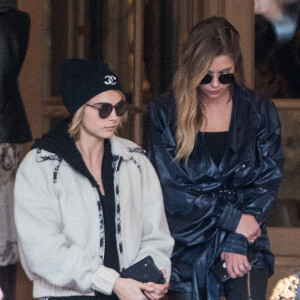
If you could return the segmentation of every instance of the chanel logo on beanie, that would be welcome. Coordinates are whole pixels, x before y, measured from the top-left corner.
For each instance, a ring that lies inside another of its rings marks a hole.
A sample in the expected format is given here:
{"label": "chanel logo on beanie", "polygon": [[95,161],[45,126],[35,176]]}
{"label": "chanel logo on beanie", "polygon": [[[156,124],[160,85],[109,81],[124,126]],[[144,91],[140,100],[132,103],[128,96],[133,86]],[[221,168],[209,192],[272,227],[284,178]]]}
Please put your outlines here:
{"label": "chanel logo on beanie", "polygon": [[114,76],[110,75],[106,75],[104,78],[108,80],[104,81],[104,84],[109,85],[115,85],[117,84],[117,80],[116,82],[117,78]]}

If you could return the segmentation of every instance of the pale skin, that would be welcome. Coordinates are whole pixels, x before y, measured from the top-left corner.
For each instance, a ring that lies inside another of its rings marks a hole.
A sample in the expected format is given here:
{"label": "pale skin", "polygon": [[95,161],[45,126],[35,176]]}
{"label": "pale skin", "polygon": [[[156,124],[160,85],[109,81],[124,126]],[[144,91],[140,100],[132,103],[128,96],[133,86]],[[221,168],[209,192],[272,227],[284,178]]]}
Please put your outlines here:
{"label": "pale skin", "polygon": [[[157,300],[162,298],[167,294],[169,286],[169,283],[167,282],[164,284],[158,284],[151,282],[150,282],[147,284],[154,288],[154,289],[152,292],[144,291],[144,293],[147,297],[148,299],[153,300]],[[166,269],[165,271],[164,269],[160,271],[163,273],[163,277],[167,280],[167,276]]]}
{"label": "pale skin", "polygon": [[[92,107],[85,106],[82,119],[80,126],[80,137],[76,142],[76,146],[81,153],[84,161],[87,167],[97,182],[99,186],[101,194],[105,194],[102,178],[101,170],[102,166],[102,160],[104,152],[104,140],[110,138],[114,135],[116,129],[120,122],[120,118],[116,113],[115,109],[113,109],[110,115],[105,119],[101,119],[99,115],[98,110]],[[163,298],[167,292],[169,284],[144,283],[131,279],[123,278],[119,277],[114,284],[113,290],[118,296],[120,300],[139,300],[144,299],[157,300]],[[88,104],[97,106],[97,103],[101,103],[106,102],[115,105],[122,100],[121,94],[116,91],[110,90],[97,95],[88,101]],[[165,278],[166,278],[166,270],[161,270]]]}
{"label": "pale skin", "polygon": [[[161,284],[157,284],[152,282],[146,283],[142,283],[138,281],[131,279],[127,279],[119,277],[117,280],[113,289],[118,296],[121,300],[143,300],[141,299],[157,300],[162,299],[166,294],[168,290],[169,283]],[[161,270],[161,271],[166,279],[166,270]],[[128,285],[130,285],[132,289],[128,289]]]}
{"label": "pale skin", "polygon": [[[229,130],[232,110],[232,106],[230,86],[229,84],[221,84],[217,76],[223,73],[235,73],[235,67],[233,61],[229,55],[222,55],[213,59],[208,73],[214,77],[211,82],[207,84],[200,84],[199,89],[201,90],[204,104],[204,121],[199,131],[206,132],[223,132]],[[251,270],[251,266],[248,261],[246,256],[229,252],[223,252],[221,256],[226,262],[228,274],[233,278],[242,277]],[[260,225],[252,215],[244,214],[243,213],[235,232],[246,237],[249,243],[253,243],[255,239],[261,235]]]}

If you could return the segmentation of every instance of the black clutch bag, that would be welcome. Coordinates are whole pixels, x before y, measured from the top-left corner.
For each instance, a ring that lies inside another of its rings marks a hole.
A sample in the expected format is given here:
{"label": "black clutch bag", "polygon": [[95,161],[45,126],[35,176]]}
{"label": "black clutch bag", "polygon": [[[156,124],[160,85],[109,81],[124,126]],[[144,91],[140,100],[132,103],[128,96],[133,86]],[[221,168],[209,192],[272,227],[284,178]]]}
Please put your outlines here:
{"label": "black clutch bag", "polygon": [[160,284],[162,284],[166,282],[161,271],[158,269],[153,260],[151,256],[148,256],[131,266],[121,272],[120,275],[123,278],[131,278],[144,283],[148,282],[152,282]]}
{"label": "black clutch bag", "polygon": [[[224,282],[231,278],[227,272],[227,269],[226,264],[224,260],[219,260],[213,264],[210,269],[211,271],[215,276],[217,278],[222,282]],[[248,262],[252,265],[256,262],[257,258],[256,254],[252,251],[251,250],[249,251],[248,249],[248,254],[247,256]]]}

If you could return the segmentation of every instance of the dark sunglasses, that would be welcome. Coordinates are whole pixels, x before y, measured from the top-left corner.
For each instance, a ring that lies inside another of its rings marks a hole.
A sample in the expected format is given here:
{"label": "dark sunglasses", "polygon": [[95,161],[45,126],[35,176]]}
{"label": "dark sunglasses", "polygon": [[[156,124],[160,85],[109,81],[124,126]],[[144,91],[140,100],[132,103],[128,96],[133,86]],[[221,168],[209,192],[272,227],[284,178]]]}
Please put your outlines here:
{"label": "dark sunglasses", "polygon": [[113,106],[112,104],[108,103],[97,103],[97,105],[85,104],[88,106],[98,109],[99,113],[99,116],[103,119],[107,118],[111,113],[114,107],[117,115],[117,116],[121,116],[125,114],[127,110],[127,102],[123,100],[122,100]]}
{"label": "dark sunglasses", "polygon": [[209,74],[205,75],[203,79],[201,80],[200,84],[209,84],[213,79],[213,77],[218,77],[220,83],[224,84],[228,84],[234,82],[235,78],[235,74],[231,73],[225,73],[227,74],[215,75],[214,76]]}

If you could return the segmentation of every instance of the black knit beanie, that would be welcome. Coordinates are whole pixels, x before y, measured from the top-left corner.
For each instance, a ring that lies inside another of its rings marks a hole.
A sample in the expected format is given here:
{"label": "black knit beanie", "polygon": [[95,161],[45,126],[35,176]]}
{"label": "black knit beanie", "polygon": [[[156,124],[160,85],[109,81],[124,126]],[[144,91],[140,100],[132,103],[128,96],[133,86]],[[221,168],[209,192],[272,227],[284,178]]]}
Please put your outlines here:
{"label": "black knit beanie", "polygon": [[96,95],[109,90],[118,90],[122,92],[122,88],[121,83],[117,76],[111,71],[106,63],[94,61],[88,61],[80,59],[73,59],[64,61],[64,74],[62,95],[64,104],[72,117],[79,108]]}

